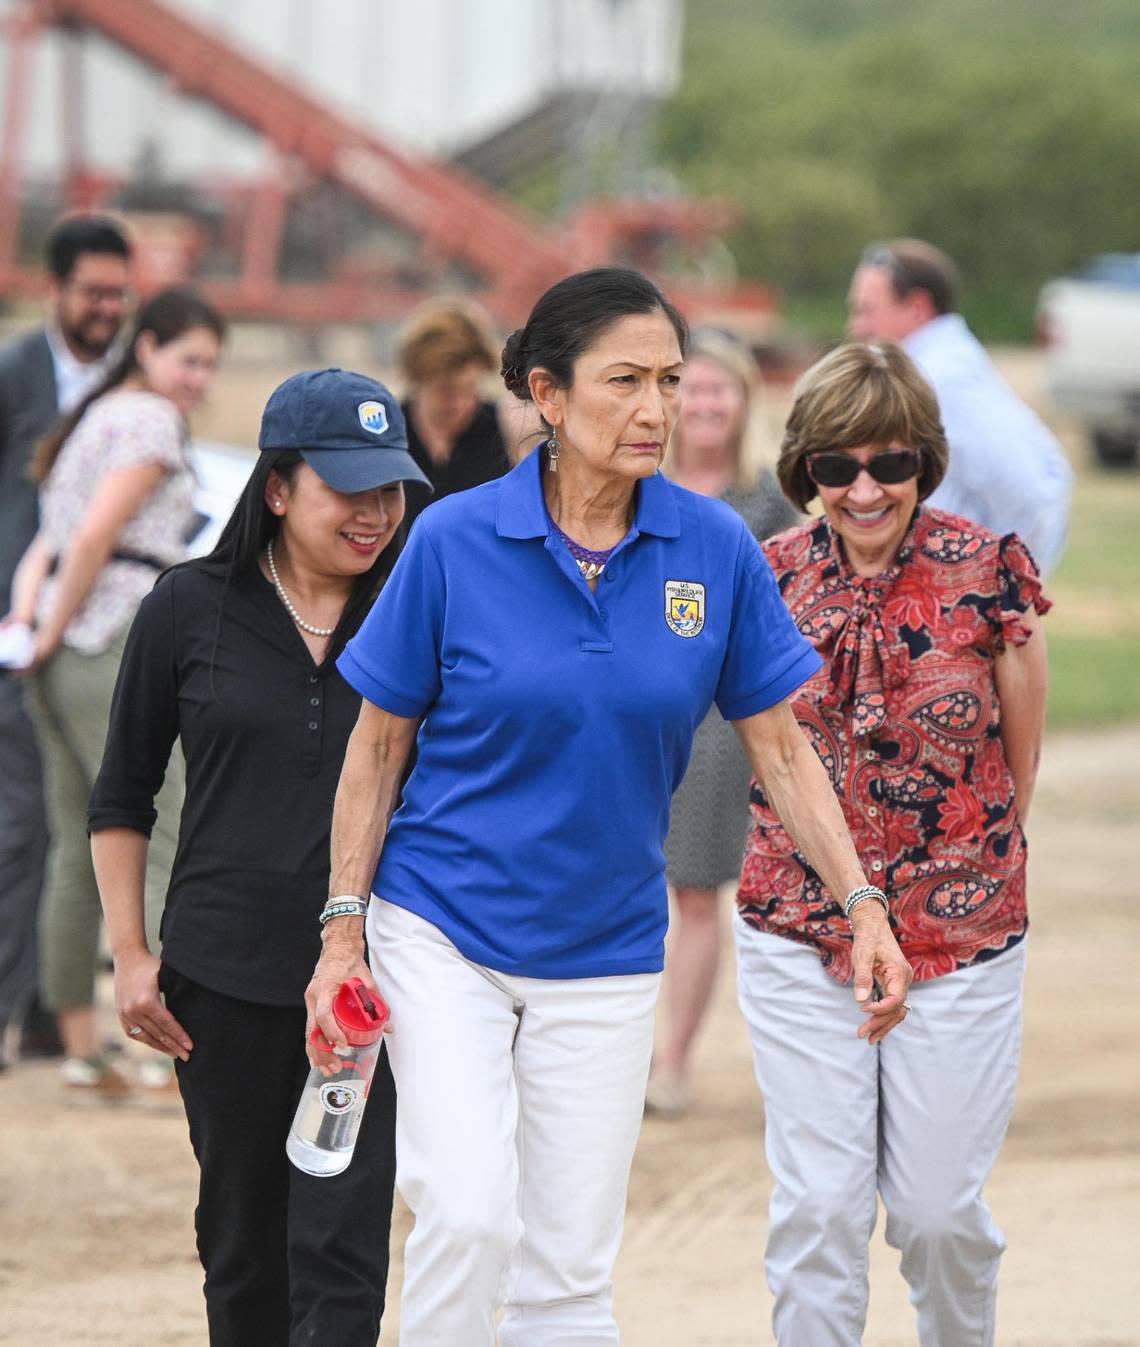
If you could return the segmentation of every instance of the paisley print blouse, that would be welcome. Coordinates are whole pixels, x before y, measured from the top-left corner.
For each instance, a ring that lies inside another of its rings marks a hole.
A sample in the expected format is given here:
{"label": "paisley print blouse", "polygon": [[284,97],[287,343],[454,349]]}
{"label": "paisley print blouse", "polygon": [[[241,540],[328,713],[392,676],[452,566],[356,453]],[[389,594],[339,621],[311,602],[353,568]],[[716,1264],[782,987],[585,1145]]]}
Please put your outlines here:
{"label": "paisley print blouse", "polygon": [[[890,895],[892,928],[919,981],[996,957],[1023,939],[1027,925],[1025,886],[1026,848],[1001,737],[993,660],[1008,645],[1028,641],[1027,610],[1048,611],[1034,562],[1016,534],[999,537],[960,517],[920,506],[893,566],[881,575],[863,578],[852,571],[827,521],[809,521],[770,540],[763,546],[794,619],[826,662],[792,699],[796,717],[831,775],[867,877]],[[758,782],[751,790],[752,820],[737,903],[742,918],[759,929],[814,946],[829,973],[842,983],[851,980],[851,932],[841,908],[784,831]]]}

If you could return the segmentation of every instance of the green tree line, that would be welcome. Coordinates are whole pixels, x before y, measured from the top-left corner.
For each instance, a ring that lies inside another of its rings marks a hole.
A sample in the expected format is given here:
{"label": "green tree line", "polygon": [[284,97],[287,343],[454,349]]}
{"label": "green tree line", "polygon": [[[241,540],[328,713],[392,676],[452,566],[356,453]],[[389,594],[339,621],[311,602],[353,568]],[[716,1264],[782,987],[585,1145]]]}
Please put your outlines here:
{"label": "green tree line", "polygon": [[967,313],[988,339],[1020,339],[1031,332],[1035,297],[1041,282],[1098,252],[1140,250],[1140,5],[1130,0],[914,0],[688,0],[682,85],[661,118],[660,156],[688,191],[735,198],[745,216],[729,242],[743,276],[774,282],[794,312],[815,313],[830,325],[839,311],[853,264],[868,241],[905,234],[931,239],[953,255],[964,272]]}

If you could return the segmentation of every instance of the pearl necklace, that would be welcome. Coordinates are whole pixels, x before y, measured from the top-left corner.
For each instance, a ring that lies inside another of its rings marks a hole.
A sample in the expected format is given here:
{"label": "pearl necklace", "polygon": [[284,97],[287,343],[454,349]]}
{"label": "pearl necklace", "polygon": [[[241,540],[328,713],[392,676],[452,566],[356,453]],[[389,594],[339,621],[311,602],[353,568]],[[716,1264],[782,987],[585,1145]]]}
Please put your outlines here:
{"label": "pearl necklace", "polygon": [[321,637],[329,637],[335,632],[335,627],[322,628],[311,625],[302,619],[287,595],[280,581],[274,560],[272,539],[267,543],[267,563],[276,593],[297,626],[310,634]]}

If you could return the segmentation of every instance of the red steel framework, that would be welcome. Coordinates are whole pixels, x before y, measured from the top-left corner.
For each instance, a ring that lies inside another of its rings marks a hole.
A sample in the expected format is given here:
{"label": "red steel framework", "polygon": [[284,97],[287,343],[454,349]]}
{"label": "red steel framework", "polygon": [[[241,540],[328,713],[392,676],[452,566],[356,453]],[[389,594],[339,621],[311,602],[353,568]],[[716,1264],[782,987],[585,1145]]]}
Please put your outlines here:
{"label": "red steel framework", "polygon": [[[721,202],[591,202],[559,233],[451,165],[410,158],[285,80],[220,36],[157,0],[24,0],[8,15],[8,84],[0,157],[0,295],[31,294],[43,286],[43,275],[19,266],[20,199],[35,44],[47,27],[96,31],[166,77],[177,93],[207,102],[261,136],[270,148],[268,168],[247,192],[238,277],[195,281],[225,312],[312,324],[399,316],[424,295],[425,287],[347,267],[325,282],[305,283],[281,280],[279,263],[292,171],[298,164],[311,178],[334,185],[417,241],[421,273],[442,278],[455,265],[477,278],[479,296],[502,320],[515,320],[545,287],[571,270],[624,257],[652,272],[666,238],[698,245],[731,223],[732,208]],[[63,119],[70,205],[89,209],[103,203],[116,186],[89,172],[81,148],[81,66],[74,51],[65,72]],[[755,286],[717,292],[702,289],[678,295],[685,308],[762,314],[775,308],[770,292]]]}

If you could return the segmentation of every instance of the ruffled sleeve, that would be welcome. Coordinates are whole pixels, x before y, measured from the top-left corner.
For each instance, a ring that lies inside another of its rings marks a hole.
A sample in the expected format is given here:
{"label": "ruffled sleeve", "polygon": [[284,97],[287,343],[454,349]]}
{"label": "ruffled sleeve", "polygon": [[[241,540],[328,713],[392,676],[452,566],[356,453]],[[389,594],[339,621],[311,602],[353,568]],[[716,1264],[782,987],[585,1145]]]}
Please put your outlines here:
{"label": "ruffled sleeve", "polygon": [[1016,533],[1010,533],[1000,539],[998,550],[996,595],[990,616],[995,632],[995,650],[1000,651],[1008,644],[1022,646],[1030,639],[1031,631],[1023,618],[1031,607],[1041,617],[1050,610],[1053,602],[1044,596],[1037,566],[1028,550]]}

